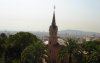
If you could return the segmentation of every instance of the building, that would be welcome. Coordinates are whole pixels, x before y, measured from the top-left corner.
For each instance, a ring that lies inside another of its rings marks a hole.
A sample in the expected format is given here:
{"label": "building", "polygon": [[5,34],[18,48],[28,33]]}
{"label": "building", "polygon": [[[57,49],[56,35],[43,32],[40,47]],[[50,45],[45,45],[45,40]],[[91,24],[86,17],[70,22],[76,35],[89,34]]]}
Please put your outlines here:
{"label": "building", "polygon": [[[61,63],[61,61],[58,55],[59,49],[60,51],[60,46],[61,44],[64,45],[64,41],[62,39],[58,39],[57,32],[58,32],[58,28],[56,24],[55,15],[55,10],[54,10],[52,22],[49,29],[49,38],[48,45],[48,49],[49,53],[48,51],[48,57],[49,63]],[[63,60],[64,63],[67,63],[67,59],[66,61],[67,57],[64,62]],[[54,9],[55,9],[55,8],[54,7]]]}
{"label": "building", "polygon": [[52,63],[59,63],[57,61],[59,60],[58,55],[57,57],[58,47],[54,46],[57,45],[57,36],[58,28],[55,21],[55,12],[54,10],[52,23],[50,26],[49,31],[49,41],[48,45],[49,55],[48,54],[49,58],[49,62]]}

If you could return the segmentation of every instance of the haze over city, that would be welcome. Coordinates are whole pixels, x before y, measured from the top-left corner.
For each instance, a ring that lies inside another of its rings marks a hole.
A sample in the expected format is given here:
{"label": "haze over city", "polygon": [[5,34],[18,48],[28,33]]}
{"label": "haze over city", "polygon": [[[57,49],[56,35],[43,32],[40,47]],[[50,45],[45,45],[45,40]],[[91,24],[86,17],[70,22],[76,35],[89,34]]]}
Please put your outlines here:
{"label": "haze over city", "polygon": [[55,11],[56,17],[56,21],[57,25],[59,28],[59,30],[64,30],[68,29],[79,30],[95,32],[100,32],[100,28],[99,30],[100,24],[100,0],[54,0],[56,1],[52,0],[0,0],[0,30],[3,31],[1,30],[14,31],[48,31],[50,25],[52,21],[53,13],[54,9],[53,8],[54,4],[56,5],[56,9]]}

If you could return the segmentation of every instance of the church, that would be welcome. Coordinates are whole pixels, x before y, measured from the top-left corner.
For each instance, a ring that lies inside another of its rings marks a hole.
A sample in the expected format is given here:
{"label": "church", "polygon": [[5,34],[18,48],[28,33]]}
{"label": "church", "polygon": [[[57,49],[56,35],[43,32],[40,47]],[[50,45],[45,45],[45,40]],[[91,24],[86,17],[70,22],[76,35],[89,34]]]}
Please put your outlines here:
{"label": "church", "polygon": [[[64,57],[63,56],[63,60],[60,56],[59,58],[59,52],[62,46],[67,46],[66,43],[66,41],[59,37],[58,36],[58,26],[56,24],[55,12],[55,8],[54,6],[53,19],[52,17],[52,22],[49,28],[49,37],[46,38],[47,41],[45,41],[46,46],[47,44],[48,52],[48,56],[47,54],[48,58],[47,56],[48,60],[47,58],[47,63],[69,63],[69,55],[66,53]],[[72,63],[77,63],[77,62],[74,56],[72,54]]]}
{"label": "church", "polygon": [[[58,32],[58,26],[56,25],[55,12],[55,7],[54,9],[52,22],[49,28],[49,34],[48,47],[48,62],[51,63],[61,63],[61,60],[58,55],[60,48],[61,45],[65,45],[63,40],[58,38],[57,34]],[[68,60],[67,55],[64,61],[63,59],[63,63],[68,63],[68,62],[67,58]]]}

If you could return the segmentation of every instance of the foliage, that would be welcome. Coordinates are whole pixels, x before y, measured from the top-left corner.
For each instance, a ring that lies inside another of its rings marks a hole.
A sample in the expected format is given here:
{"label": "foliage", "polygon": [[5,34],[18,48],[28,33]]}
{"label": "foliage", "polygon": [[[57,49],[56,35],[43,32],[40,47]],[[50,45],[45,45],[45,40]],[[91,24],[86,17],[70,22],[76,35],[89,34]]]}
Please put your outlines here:
{"label": "foliage", "polygon": [[93,41],[83,42],[82,44],[78,44],[77,41],[78,40],[72,39],[67,39],[66,44],[68,46],[62,46],[60,51],[59,52],[59,56],[62,60],[63,58],[65,55],[65,54],[69,55],[69,63],[73,62],[72,61],[72,57],[75,57],[77,61],[77,63],[96,63],[100,62],[100,41]]}
{"label": "foliage", "polygon": [[1,33],[0,36],[0,57],[2,57],[3,52],[4,54],[5,46],[4,48],[6,41],[7,37],[5,33]]}
{"label": "foliage", "polygon": [[[21,63],[19,62],[24,63],[42,63],[42,59],[47,57],[44,56],[47,55],[47,47],[45,47],[45,46],[41,40],[39,39],[34,35],[28,32],[20,32],[16,33],[17,34],[7,36],[5,33],[1,33],[0,36],[0,63]],[[64,58],[65,55],[66,57],[66,53],[68,55],[69,59],[69,63],[72,63],[73,60],[72,57],[76,57],[74,59],[78,60],[77,63],[99,63],[100,61],[100,41],[93,41],[83,42],[82,44],[78,44],[78,40],[74,38],[69,38],[65,40],[66,42],[65,41],[66,46],[61,46],[61,50],[59,52],[59,56],[61,59],[62,61]]]}
{"label": "foliage", "polygon": [[84,61],[87,63],[96,63],[100,62],[100,41],[88,41],[90,42],[83,43],[83,48],[85,52],[86,50],[87,54],[84,54],[85,58],[83,59],[87,59]]}
{"label": "foliage", "polygon": [[42,63],[43,58],[45,58],[44,54],[45,56],[45,48],[44,44],[40,41],[37,42],[33,43],[35,44],[29,45],[29,46],[25,48],[21,55],[21,63]]}
{"label": "foliage", "polygon": [[[3,32],[0,36],[0,53],[2,56],[1,57],[5,63],[15,63],[16,61],[19,62],[21,58],[21,54],[24,49],[30,45],[36,43],[34,42],[40,41],[36,36],[28,32],[19,32],[13,35],[9,35],[8,38]],[[3,52],[3,56],[2,54]]]}
{"label": "foliage", "polygon": [[72,63],[72,57],[76,51],[77,49],[77,40],[72,38],[68,38],[66,41],[65,39],[66,43],[65,42],[66,46],[62,46],[60,52],[59,51],[59,56],[63,61],[63,57],[67,54],[69,55],[69,63]]}

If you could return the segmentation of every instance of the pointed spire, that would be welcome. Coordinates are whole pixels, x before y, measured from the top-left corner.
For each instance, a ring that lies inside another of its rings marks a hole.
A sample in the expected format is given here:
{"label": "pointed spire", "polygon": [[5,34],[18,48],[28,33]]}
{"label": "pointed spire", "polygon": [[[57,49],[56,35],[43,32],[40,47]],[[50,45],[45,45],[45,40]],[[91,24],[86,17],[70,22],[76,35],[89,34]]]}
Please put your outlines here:
{"label": "pointed spire", "polygon": [[56,7],[54,4],[54,12],[56,8]]}
{"label": "pointed spire", "polygon": [[56,7],[54,5],[54,10],[52,22],[52,26],[56,26],[55,17],[55,9]]}

